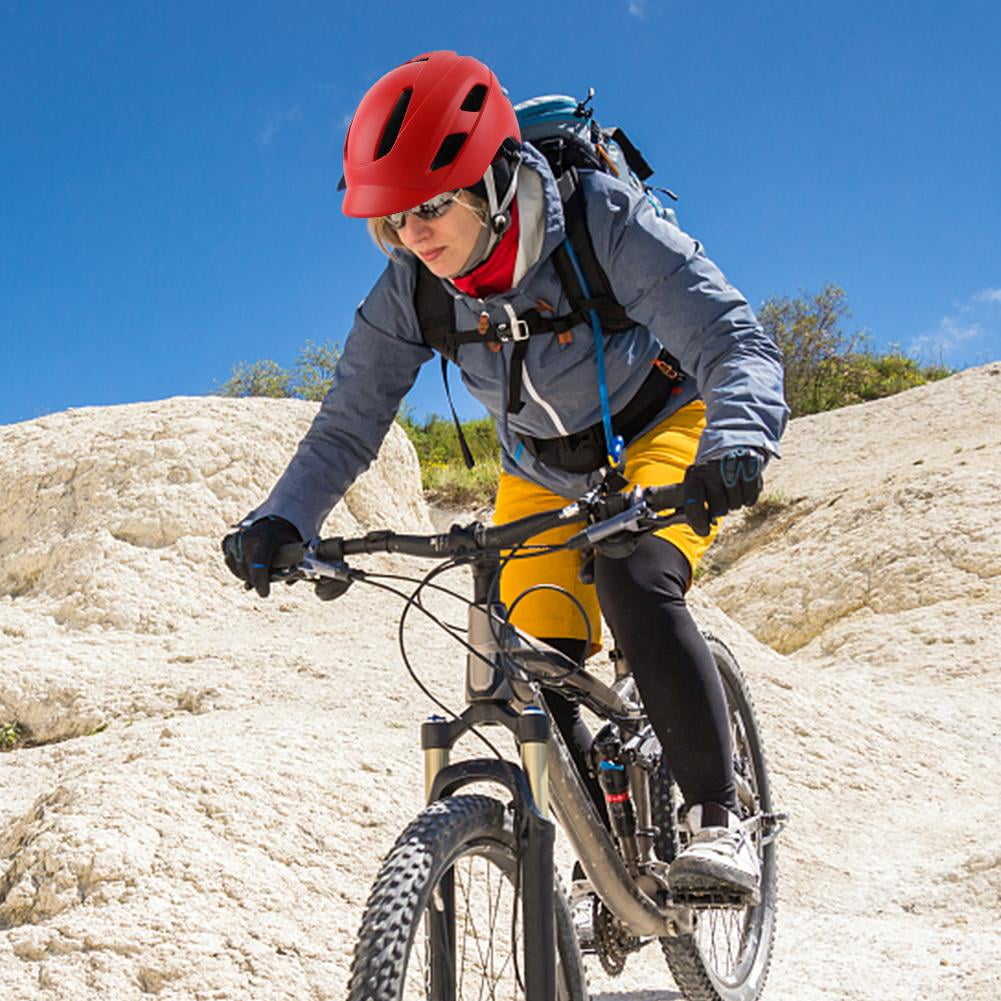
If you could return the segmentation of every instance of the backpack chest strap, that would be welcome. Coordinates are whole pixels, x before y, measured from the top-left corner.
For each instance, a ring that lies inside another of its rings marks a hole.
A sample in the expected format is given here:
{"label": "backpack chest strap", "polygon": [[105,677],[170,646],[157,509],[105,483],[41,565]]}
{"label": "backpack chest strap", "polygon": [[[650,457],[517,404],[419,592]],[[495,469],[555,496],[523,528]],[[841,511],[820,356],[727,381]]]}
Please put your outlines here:
{"label": "backpack chest strap", "polygon": [[458,331],[450,324],[433,331],[425,331],[425,339],[439,350],[445,358],[456,362],[459,346],[467,344],[503,345],[509,343],[515,344],[510,361],[507,408],[509,413],[519,413],[525,405],[522,396],[524,363],[530,337],[542,335],[560,335],[579,325],[589,323],[591,310],[597,310],[608,301],[590,299],[582,301],[581,306],[562,316],[545,316],[535,307],[519,315],[510,305],[504,305],[509,319],[495,323],[489,322],[485,313],[481,315],[481,325],[476,329]]}
{"label": "backpack chest strap", "polygon": [[472,343],[501,344],[524,341],[530,337],[545,334],[561,334],[580,324],[587,322],[587,313],[583,307],[561,316],[556,317],[544,315],[535,307],[518,315],[508,304],[505,308],[508,319],[494,323],[483,313],[478,327],[465,330],[456,330],[450,315],[445,322],[424,330],[425,341],[454,360],[459,346]]}

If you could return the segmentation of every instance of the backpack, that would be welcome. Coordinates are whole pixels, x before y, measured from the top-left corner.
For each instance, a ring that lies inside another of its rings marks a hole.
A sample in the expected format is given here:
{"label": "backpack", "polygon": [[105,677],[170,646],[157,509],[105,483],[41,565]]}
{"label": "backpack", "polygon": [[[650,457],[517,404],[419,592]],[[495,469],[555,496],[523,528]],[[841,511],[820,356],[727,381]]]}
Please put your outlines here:
{"label": "backpack", "polygon": [[645,196],[659,216],[678,226],[675,210],[664,205],[655,192],[661,191],[676,202],[677,196],[669,189],[650,186],[646,182],[655,171],[620,127],[603,128],[597,122],[589,105],[594,95],[593,87],[583,101],[561,95],[548,95],[532,98],[514,106],[524,141],[529,142],[545,156],[557,180],[569,168],[597,169],[620,178]]}
{"label": "backpack", "polygon": [[[456,361],[461,344],[482,342],[498,350],[500,344],[515,341],[508,384],[507,412],[516,413],[522,409],[522,368],[530,336],[546,334],[561,337],[582,322],[590,325],[595,334],[603,422],[563,439],[522,439],[522,444],[543,461],[573,472],[591,471],[607,464],[620,467],[625,442],[613,427],[605,382],[603,335],[624,332],[636,326],[614,296],[609,281],[596,256],[587,226],[584,202],[577,175],[578,170],[598,170],[618,177],[643,194],[660,217],[677,226],[676,213],[660,201],[655,192],[662,191],[676,201],[676,196],[667,189],[650,187],[646,182],[654,171],[620,128],[608,129],[599,126],[589,105],[595,93],[592,88],[583,102],[563,95],[547,95],[530,99],[514,106],[524,139],[544,155],[556,179],[564,209],[567,238],[552,253],[552,260],[572,311],[560,317],[545,314],[534,308],[495,325],[484,315],[477,329],[464,331],[455,330],[453,296],[427,268],[419,264],[414,299],[419,327],[426,343],[440,354],[443,381],[466,467],[475,465],[461,429],[448,384],[448,361]],[[683,379],[678,362],[665,351],[654,364],[673,384]],[[653,384],[647,390],[642,413],[646,415],[660,403],[661,386]]]}

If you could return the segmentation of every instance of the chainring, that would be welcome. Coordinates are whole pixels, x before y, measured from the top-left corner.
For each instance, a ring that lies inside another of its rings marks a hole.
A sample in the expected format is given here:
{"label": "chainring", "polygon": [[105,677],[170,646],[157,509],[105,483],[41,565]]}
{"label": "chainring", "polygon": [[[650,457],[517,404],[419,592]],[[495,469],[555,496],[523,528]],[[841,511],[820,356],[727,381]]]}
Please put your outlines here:
{"label": "chainring", "polygon": [[628,954],[639,950],[645,942],[641,939],[627,933],[619,921],[599,899],[595,898],[593,904],[594,947],[602,967],[609,976],[618,976],[623,971]]}

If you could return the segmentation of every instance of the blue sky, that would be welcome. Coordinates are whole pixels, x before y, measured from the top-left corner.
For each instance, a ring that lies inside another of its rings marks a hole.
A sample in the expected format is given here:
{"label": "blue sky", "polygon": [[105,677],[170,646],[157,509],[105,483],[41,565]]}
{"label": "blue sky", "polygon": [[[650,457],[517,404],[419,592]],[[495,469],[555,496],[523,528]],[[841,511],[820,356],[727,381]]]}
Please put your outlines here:
{"label": "blue sky", "polygon": [[[1001,359],[1001,7],[994,3],[881,2],[609,0],[564,4],[385,3],[105,0],[50,2],[0,0],[0,424],[64,408],[212,392],[237,361],[270,357],[289,364],[304,340],[340,339],[383,262],[359,222],[342,217],[336,185],[345,126],[365,90],[379,75],[421,50],[452,48],[490,63],[515,100],[550,91],[581,94],[592,84],[601,122],[623,125],[657,170],[654,180],[680,193],[679,219],[753,303],[834,282],[846,288],[857,326],[868,329],[879,346],[897,343],[927,359],[962,366]],[[436,366],[428,365],[410,399],[417,412],[446,409]]]}

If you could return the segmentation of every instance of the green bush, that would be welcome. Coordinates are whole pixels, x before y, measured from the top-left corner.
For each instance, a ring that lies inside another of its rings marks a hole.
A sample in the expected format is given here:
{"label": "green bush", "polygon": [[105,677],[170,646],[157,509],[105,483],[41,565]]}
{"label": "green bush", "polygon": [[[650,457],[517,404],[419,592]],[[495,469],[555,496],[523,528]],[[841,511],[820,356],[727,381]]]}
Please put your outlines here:
{"label": "green bush", "polygon": [[251,363],[239,362],[234,365],[231,376],[220,389],[219,395],[227,397],[256,397],[285,398],[293,395],[290,373],[270,358]]}
{"label": "green bush", "polygon": [[10,721],[5,723],[0,724],[0,751],[7,751],[12,750],[17,747],[22,735],[20,725],[15,721]]}
{"label": "green bush", "polygon": [[793,417],[827,411],[851,404],[883,397],[950,375],[951,371],[941,366],[923,366],[896,348],[881,356],[871,349],[869,336],[864,331],[846,332],[842,325],[852,316],[844,290],[830,283],[817,293],[805,293],[797,298],[768,298],[758,313],[760,322],[782,351],[785,374],[785,394]]}
{"label": "green bush", "polygon": [[880,356],[865,354],[858,361],[860,376],[857,390],[860,400],[870,400],[889,396],[928,382],[940,380],[952,374],[952,370],[942,365],[922,365],[914,359],[895,349],[891,353]]}
{"label": "green bush", "polygon": [[454,423],[448,419],[434,414],[420,422],[405,414],[398,419],[416,449],[422,472],[422,485],[430,501],[453,506],[486,506],[492,503],[500,471],[500,450],[491,418],[483,418],[462,422],[462,430],[475,462],[474,469],[466,469]]}
{"label": "green bush", "polygon": [[496,494],[501,468],[500,460],[478,460],[473,469],[467,469],[463,463],[422,465],[422,484],[427,499],[432,503],[444,506],[460,508],[483,508],[492,507]]}
{"label": "green bush", "polygon": [[291,397],[314,401],[321,401],[331,386],[334,370],[340,354],[340,345],[330,340],[318,345],[307,339],[290,370],[270,359],[259,360],[252,363],[238,362],[234,367],[230,377],[219,390],[219,395],[226,397],[259,397],[280,398]]}
{"label": "green bush", "polygon": [[[421,463],[442,464],[464,463],[455,426],[453,420],[437,415],[432,415],[419,422],[407,413],[398,419],[414,445]],[[482,460],[499,460],[500,452],[492,420],[488,417],[462,422],[463,433],[474,459],[478,463]]]}

